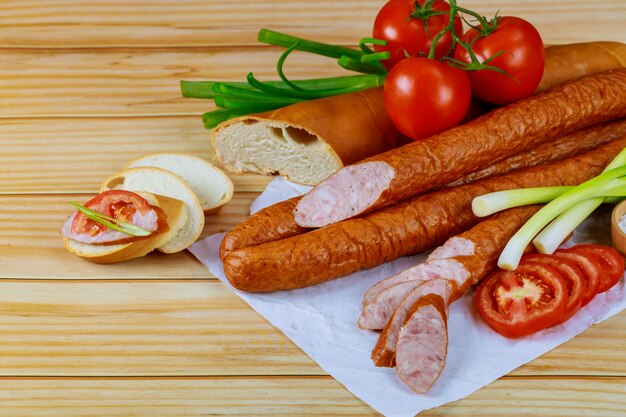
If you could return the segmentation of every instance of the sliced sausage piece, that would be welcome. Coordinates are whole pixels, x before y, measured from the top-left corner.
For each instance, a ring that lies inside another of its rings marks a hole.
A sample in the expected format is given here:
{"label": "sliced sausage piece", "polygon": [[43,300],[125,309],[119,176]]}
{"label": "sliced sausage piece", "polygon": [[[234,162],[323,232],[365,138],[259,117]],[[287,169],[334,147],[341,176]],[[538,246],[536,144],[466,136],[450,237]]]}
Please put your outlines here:
{"label": "sliced sausage piece", "polygon": [[431,294],[419,299],[411,308],[398,334],[398,340],[396,348],[396,370],[399,377],[414,391],[418,393],[426,393],[444,369],[447,355],[448,336],[447,327],[447,317],[444,299],[438,296]]}
{"label": "sliced sausage piece", "polygon": [[252,292],[265,292],[305,287],[317,284],[364,269],[370,268],[406,255],[418,253],[445,242],[448,238],[467,230],[480,221],[472,212],[470,207],[473,197],[490,192],[514,188],[578,184],[600,173],[610,160],[626,146],[626,136],[583,154],[542,166],[516,171],[505,176],[489,178],[461,186],[429,193],[367,215],[289,238],[232,251],[224,259],[225,274],[233,286],[239,289]]}
{"label": "sliced sausage piece", "polygon": [[[442,268],[437,268],[437,263],[432,264],[428,261],[450,258],[457,256],[470,255],[474,253],[474,244],[469,240],[457,237],[450,239],[443,245],[434,250],[427,259],[427,262],[408,269],[391,277],[382,280],[370,288],[364,295],[363,304],[364,306],[384,290],[397,284],[419,278],[426,279],[438,277]],[[432,271],[432,266],[438,269]],[[421,270],[424,268],[430,268],[430,270]]]}
{"label": "sliced sausage piece", "polygon": [[[383,329],[393,314],[396,309],[407,296],[410,293],[423,284],[438,278],[444,278],[452,284],[456,286],[458,282],[462,283],[469,279],[469,272],[463,263],[458,261],[459,258],[455,258],[430,261],[404,271],[406,277],[406,281],[394,285],[384,290],[366,304],[363,309],[358,321],[358,326],[363,329]],[[431,275],[426,275],[423,271],[433,271]],[[418,277],[413,279],[413,272],[417,273]]]}
{"label": "sliced sausage piece", "polygon": [[376,344],[372,352],[372,359],[376,366],[385,367],[391,367],[395,366],[395,354],[399,331],[406,318],[408,313],[417,301],[428,294],[440,295],[446,306],[453,292],[453,284],[448,280],[441,278],[437,278],[423,283],[413,290],[401,303],[395,311],[380,335]]}
{"label": "sliced sausage piece", "polygon": [[598,123],[626,117],[626,69],[619,69],[584,77],[556,86],[545,92],[495,110],[475,120],[424,140],[414,142],[369,158],[359,163],[344,168],[329,177],[314,188],[299,201],[294,212],[294,217],[297,224],[303,227],[321,227],[393,204],[416,195],[445,185],[479,169],[562,136]]}

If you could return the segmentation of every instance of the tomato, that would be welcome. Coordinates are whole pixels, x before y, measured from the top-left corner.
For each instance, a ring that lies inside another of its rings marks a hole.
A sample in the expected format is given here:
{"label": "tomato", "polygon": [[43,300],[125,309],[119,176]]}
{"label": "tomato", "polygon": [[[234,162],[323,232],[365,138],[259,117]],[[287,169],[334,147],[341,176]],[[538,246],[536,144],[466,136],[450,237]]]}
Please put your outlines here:
{"label": "tomato", "polygon": [[599,286],[596,293],[605,292],[619,282],[623,275],[625,267],[624,260],[620,254],[613,248],[607,246],[591,244],[584,244],[569,248],[568,251],[576,253],[588,254],[590,256],[595,257],[599,264],[601,269]]}
{"label": "tomato", "polygon": [[470,84],[466,73],[445,63],[425,58],[412,58],[404,60],[398,64],[389,72],[384,85],[384,102],[390,117],[398,129],[405,135],[415,140],[422,139],[457,125],[462,121],[469,107],[471,96]]}
{"label": "tomato", "polygon": [[[139,211],[143,216],[152,209],[148,201],[139,195],[133,192],[122,190],[109,190],[98,195],[84,204],[84,206],[100,213],[118,220],[127,222],[130,221],[135,211]],[[83,214],[79,212],[75,217],[72,224],[72,232],[77,233],[90,233],[93,237],[107,228],[106,227],[88,218]]]}
{"label": "tomato", "polygon": [[486,278],[478,287],[476,295],[477,306],[480,313],[490,326],[499,333],[507,337],[519,337],[526,336],[551,326],[557,322],[564,314],[567,302],[567,286],[565,280],[555,269],[542,263],[529,261],[519,266],[515,271],[499,270]]}
{"label": "tomato", "polygon": [[[507,16],[498,18],[496,30],[486,36],[482,37],[478,29],[474,28],[469,29],[463,36],[463,40],[470,44],[479,61],[483,62],[499,52],[505,51],[487,64],[504,70],[509,76],[487,69],[469,72],[472,89],[476,96],[490,103],[500,105],[516,101],[531,95],[540,83],[543,73],[545,58],[543,42],[538,32],[531,23],[519,18]],[[471,62],[469,52],[459,44],[456,48],[454,57],[458,60],[465,63]]]}
{"label": "tomato", "polygon": [[559,324],[568,320],[581,308],[583,299],[585,297],[587,284],[586,279],[582,271],[574,262],[550,255],[540,254],[532,254],[523,256],[521,262],[524,263],[528,261],[543,263],[557,270],[566,281],[567,289],[567,301],[564,314],[555,324]]}
{"label": "tomato", "polygon": [[[390,59],[381,61],[389,70],[397,63],[409,56],[416,57],[420,54],[428,55],[434,36],[448,25],[450,5],[444,0],[430,0],[430,9],[434,12],[448,12],[446,13],[428,17],[424,20],[417,16],[421,13],[427,13],[423,8],[422,12],[416,11],[418,5],[423,6],[426,0],[391,0],[384,5],[376,17],[373,29],[373,38],[388,41],[386,46],[375,45],[376,52],[389,51],[391,55]],[[438,59],[446,55],[452,44],[452,37],[450,33],[446,33],[438,41],[435,47],[435,58]],[[460,35],[463,29],[461,19],[455,16],[454,30]]]}
{"label": "tomato", "polygon": [[599,287],[600,282],[601,270],[598,260],[588,254],[578,253],[567,250],[559,249],[554,254],[554,256],[576,263],[583,272],[587,282],[587,288],[582,304],[584,306],[590,302],[595,296]]}

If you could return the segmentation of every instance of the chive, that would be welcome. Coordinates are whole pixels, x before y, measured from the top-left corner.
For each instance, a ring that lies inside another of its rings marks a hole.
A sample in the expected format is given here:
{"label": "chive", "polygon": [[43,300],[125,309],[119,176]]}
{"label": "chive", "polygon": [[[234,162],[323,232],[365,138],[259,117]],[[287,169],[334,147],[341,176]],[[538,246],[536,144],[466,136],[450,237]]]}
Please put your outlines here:
{"label": "chive", "polygon": [[118,220],[105,215],[96,211],[90,209],[76,202],[70,202],[70,204],[76,208],[80,212],[90,219],[112,230],[118,231],[132,236],[141,237],[149,236],[153,233],[135,225]]}
{"label": "chive", "polygon": [[213,99],[216,95],[212,88],[215,82],[211,81],[198,81],[194,82],[182,80],[181,79],[180,84],[181,92],[184,97],[193,98]]}
{"label": "chive", "polygon": [[273,95],[254,89],[249,89],[243,88],[226,83],[217,82],[213,86],[213,91],[219,96],[223,96],[231,98],[256,100],[267,100],[274,99],[291,100],[291,102],[296,102],[300,100],[274,95]]}
{"label": "chive", "polygon": [[333,58],[339,58],[344,55],[354,59],[359,60],[363,53],[355,49],[334,45],[312,41],[285,34],[265,29],[261,29],[258,34],[258,40],[264,43],[287,48],[297,43],[298,45],[297,50]]}
{"label": "chive", "polygon": [[272,95],[303,99],[308,100],[322,98],[330,96],[337,95],[364,89],[360,86],[355,86],[343,88],[306,90],[304,91],[284,88],[276,87],[256,79],[252,73],[248,73],[247,78],[249,84],[253,87]]}

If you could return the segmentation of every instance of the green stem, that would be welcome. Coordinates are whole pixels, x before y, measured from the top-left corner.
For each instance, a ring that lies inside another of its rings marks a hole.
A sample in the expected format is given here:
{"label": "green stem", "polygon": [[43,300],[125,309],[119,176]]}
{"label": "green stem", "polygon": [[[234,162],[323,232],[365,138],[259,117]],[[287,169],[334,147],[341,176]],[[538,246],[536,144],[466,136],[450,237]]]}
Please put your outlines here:
{"label": "green stem", "polygon": [[458,37],[454,30],[454,26],[455,18],[458,8],[455,0],[449,0],[450,7],[449,16],[449,20],[448,24],[439,32],[435,36],[432,41],[428,56],[429,59],[435,59],[435,49],[438,42],[447,32],[451,32],[453,40],[457,41]]}
{"label": "green stem", "polygon": [[220,109],[202,114],[202,118],[205,128],[212,129],[221,123],[225,121],[236,117],[273,110],[283,106],[260,106],[243,107],[235,109]]}
{"label": "green stem", "polygon": [[251,107],[262,106],[263,108],[270,107],[277,108],[304,101],[299,99],[281,98],[273,98],[269,97],[265,99],[257,99],[233,97],[217,96],[215,99],[215,104],[220,107],[228,109],[250,108]]}
{"label": "green stem", "polygon": [[385,75],[387,72],[384,67],[361,62],[360,60],[357,60],[347,56],[343,56],[338,59],[338,65],[347,70],[366,74]]}
{"label": "green stem", "polygon": [[261,29],[258,34],[258,40],[264,43],[287,48],[297,43],[298,45],[297,50],[338,59],[342,56],[347,56],[357,60],[364,54],[360,51],[355,49],[334,45],[312,41],[281,33],[265,29]]}
{"label": "green stem", "polygon": [[478,22],[481,27],[487,29],[492,30],[492,26],[489,23],[485,17],[469,9],[464,8],[460,7],[457,7],[457,11],[462,13],[467,14],[477,19]]}

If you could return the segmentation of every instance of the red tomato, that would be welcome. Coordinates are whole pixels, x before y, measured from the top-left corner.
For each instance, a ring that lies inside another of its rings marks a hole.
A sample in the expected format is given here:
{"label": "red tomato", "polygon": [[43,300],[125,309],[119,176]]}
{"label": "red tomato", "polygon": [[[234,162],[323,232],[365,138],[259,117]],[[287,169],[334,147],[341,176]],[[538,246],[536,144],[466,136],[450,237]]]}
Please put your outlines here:
{"label": "red tomato", "polygon": [[457,125],[461,122],[469,107],[471,96],[470,84],[466,73],[445,63],[425,58],[410,58],[402,61],[391,70],[386,79],[384,87],[384,102],[390,117],[398,129],[405,135],[415,140],[422,139]]}
{"label": "red tomato", "polygon": [[586,290],[587,286],[586,279],[581,269],[574,263],[570,261],[550,255],[540,254],[532,254],[523,256],[521,263],[529,261],[543,263],[557,270],[566,281],[567,289],[567,301],[565,311],[563,315],[555,324],[559,324],[568,320],[581,308],[583,299],[586,294]]}
{"label": "red tomato", "polygon": [[[152,209],[148,201],[139,195],[133,192],[122,190],[109,190],[98,195],[84,204],[84,206],[105,215],[121,221],[129,221],[137,210],[143,215]],[[95,235],[103,231],[106,227],[88,218],[83,214],[79,212],[75,217],[72,226],[72,232],[77,233],[89,233]]]}
{"label": "red tomato", "polygon": [[[428,55],[434,36],[444,28],[449,22],[449,14],[450,6],[446,1],[438,0],[432,2],[431,9],[435,12],[449,12],[429,17],[424,20],[416,16],[416,3],[423,6],[426,0],[391,0],[384,5],[377,15],[373,29],[373,38],[388,41],[386,46],[375,45],[376,52],[389,51],[391,55],[390,59],[381,61],[389,71],[397,63],[409,56],[416,57],[420,54]],[[452,35],[447,33],[440,38],[435,47],[435,58],[438,59],[446,55],[452,44]],[[457,16],[455,20],[454,28],[457,34],[461,34],[463,29],[461,19]]]}
{"label": "red tomato", "polygon": [[[522,19],[515,17],[500,17],[495,32],[493,32],[482,38],[478,29],[470,28],[463,37],[463,41],[470,43],[479,61],[483,62],[501,51],[505,52],[487,64],[504,70],[509,76],[487,69],[476,71],[469,71],[469,76],[474,94],[487,102],[500,105],[516,101],[531,95],[540,83],[543,73],[545,58],[543,42],[538,32],[533,25]],[[455,59],[467,63],[471,62],[469,52],[459,44],[455,51]]]}
{"label": "red tomato", "polygon": [[597,293],[602,293],[613,287],[623,276],[625,267],[624,260],[620,254],[613,248],[607,246],[591,244],[584,244],[575,246],[567,249],[572,252],[586,254],[596,258],[601,268],[600,281]]}
{"label": "red tomato", "polygon": [[599,287],[600,283],[601,270],[599,262],[596,258],[585,254],[572,252],[573,251],[560,249],[553,254],[557,257],[574,262],[584,273],[587,283],[587,288],[582,304],[584,306],[592,300],[595,296]]}
{"label": "red tomato", "polygon": [[557,322],[564,314],[567,302],[567,286],[563,277],[554,269],[542,263],[529,261],[519,266],[515,271],[499,270],[486,278],[478,287],[476,295],[477,306],[480,313],[490,326],[499,333],[507,337],[519,337],[526,336],[551,326]]}

